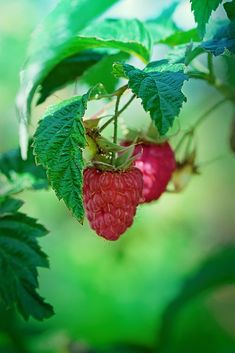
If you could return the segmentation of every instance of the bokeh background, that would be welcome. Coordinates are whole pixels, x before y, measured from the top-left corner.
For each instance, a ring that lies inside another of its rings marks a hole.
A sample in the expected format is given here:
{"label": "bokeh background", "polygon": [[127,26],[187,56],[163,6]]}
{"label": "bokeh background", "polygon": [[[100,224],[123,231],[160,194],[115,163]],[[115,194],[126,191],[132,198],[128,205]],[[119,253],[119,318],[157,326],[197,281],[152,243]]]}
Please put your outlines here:
{"label": "bokeh background", "polygon": [[[41,294],[54,305],[56,316],[42,323],[31,320],[26,323],[11,312],[0,311],[0,352],[7,353],[51,353],[82,352],[81,344],[99,347],[120,343],[140,344],[151,346],[157,337],[162,313],[167,305],[179,291],[183,281],[213,249],[222,247],[234,241],[235,212],[235,156],[230,150],[229,141],[231,124],[234,113],[232,104],[226,103],[210,116],[197,132],[198,162],[201,166],[201,175],[195,176],[185,191],[177,195],[166,194],[156,203],[139,207],[134,224],[118,242],[108,242],[98,237],[88,226],[87,221],[83,227],[72,217],[62,202],[58,201],[53,191],[26,191],[19,196],[26,202],[22,210],[36,218],[50,230],[50,234],[40,243],[50,257],[51,270],[40,270]],[[55,1],[49,0],[0,0],[0,152],[16,147],[18,143],[18,124],[15,109],[15,98],[19,83],[19,71],[24,61],[31,32],[39,21],[52,7]],[[235,286],[230,285],[199,296],[186,305],[177,318],[167,352],[192,353],[235,353]],[[183,90],[188,99],[181,113],[181,127],[186,130],[208,108],[221,98],[214,89],[199,81],[185,83]],[[170,1],[162,0],[123,0],[105,15],[113,17],[137,17],[141,19],[157,16]],[[123,116],[127,126],[134,127],[147,124],[148,117],[136,102]],[[187,1],[180,1],[180,5],[175,14],[175,20],[184,28],[191,28],[194,24]],[[35,111],[32,126],[33,130],[40,115],[48,104],[58,100],[54,96]],[[222,60],[217,58],[215,62],[219,75],[226,75]],[[162,58],[167,48],[159,45],[155,52],[156,58]],[[60,97],[67,97],[72,93],[72,88],[59,92]]]}

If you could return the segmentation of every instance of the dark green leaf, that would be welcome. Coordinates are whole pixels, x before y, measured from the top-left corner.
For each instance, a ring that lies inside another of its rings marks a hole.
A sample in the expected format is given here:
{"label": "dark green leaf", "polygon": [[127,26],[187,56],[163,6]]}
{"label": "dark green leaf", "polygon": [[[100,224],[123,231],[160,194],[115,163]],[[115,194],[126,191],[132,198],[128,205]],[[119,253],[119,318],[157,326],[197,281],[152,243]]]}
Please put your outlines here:
{"label": "dark green leaf", "polygon": [[222,0],[211,0],[207,1],[201,0],[190,0],[191,4],[191,8],[194,13],[195,22],[198,24],[198,30],[202,37],[205,33],[206,25],[208,22],[212,12],[216,10],[220,3],[222,3]]}
{"label": "dark green leaf", "polygon": [[16,211],[22,203],[19,200],[9,199],[0,200],[0,299],[6,307],[11,307],[15,304],[24,318],[27,319],[31,316],[39,320],[49,317],[53,314],[53,309],[50,304],[45,303],[43,298],[39,296],[36,290],[38,287],[38,276],[37,267],[48,267],[48,262],[47,257],[38,244],[37,238],[47,235],[47,230],[34,219],[24,214]]}
{"label": "dark green leaf", "polygon": [[72,98],[49,108],[42,120],[41,120],[34,136],[34,149],[37,161],[41,165],[46,168],[49,181],[56,194],[59,199],[63,199],[65,203],[79,221],[83,222],[84,213],[82,197],[83,167],[82,150],[86,144],[85,132],[81,118],[84,116],[89,96],[87,95]]}
{"label": "dark green leaf", "polygon": [[165,342],[170,339],[172,327],[178,314],[185,306],[188,302],[200,294],[228,284],[235,283],[235,245],[231,245],[226,247],[211,255],[201,264],[200,268],[185,281],[179,293],[166,308],[163,314],[162,323],[160,333],[160,345],[164,346]]}
{"label": "dark green leaf", "polygon": [[233,20],[235,20],[235,0],[230,1],[232,2],[227,2],[223,5],[227,14],[228,18],[232,21]]}
{"label": "dark green leaf", "polygon": [[170,36],[176,31],[178,30],[178,28],[174,22],[173,19],[173,15],[179,3],[175,2],[170,5],[170,6],[163,10],[163,12],[157,17],[149,20],[145,22],[145,24],[150,33],[154,43],[158,43]]}
{"label": "dark green leaf", "polygon": [[111,54],[106,56],[96,64],[88,69],[81,78],[81,82],[83,82],[89,85],[89,86],[93,86],[98,83],[102,83],[107,91],[108,93],[112,93],[115,89],[118,82],[118,79],[112,74],[113,66],[114,62],[118,61],[123,62],[121,61],[126,61],[129,57],[130,56],[126,53],[122,52],[117,52],[119,53]]}
{"label": "dark green leaf", "polygon": [[70,56],[72,57],[67,58],[54,67],[53,69],[43,81],[41,84],[40,91],[39,90],[40,95],[37,104],[40,104],[44,102],[46,98],[58,89],[80,77],[85,71],[94,65],[102,59],[105,55],[105,53],[98,52],[93,50],[89,50],[79,53],[81,54]]}
{"label": "dark green leaf", "polygon": [[144,109],[149,112],[152,119],[159,131],[161,135],[165,134],[173,124],[174,120],[179,114],[183,101],[185,101],[185,97],[181,91],[184,82],[187,78],[183,71],[183,64],[171,64],[166,60],[162,60],[156,62],[150,63],[144,70],[140,70],[130,65],[124,65],[124,70],[129,79],[129,86],[133,92],[140,98],[141,98]]}
{"label": "dark green leaf", "polygon": [[216,56],[227,53],[228,54],[230,53],[235,54],[235,21],[232,22],[220,27],[220,28],[211,40],[206,41],[202,43],[201,47],[205,50],[211,53]]}
{"label": "dark green leaf", "polygon": [[0,154],[0,180],[4,179],[0,188],[0,195],[15,193],[23,190],[24,189],[40,189],[48,187],[48,183],[45,171],[42,167],[36,166],[31,146],[28,150],[28,158],[26,161],[22,160],[19,148],[11,150],[7,152]]}
{"label": "dark green leaf", "polygon": [[5,198],[4,197],[0,199],[0,218],[3,214],[4,215],[11,213],[15,213],[23,204],[24,203],[20,200],[7,198]]}

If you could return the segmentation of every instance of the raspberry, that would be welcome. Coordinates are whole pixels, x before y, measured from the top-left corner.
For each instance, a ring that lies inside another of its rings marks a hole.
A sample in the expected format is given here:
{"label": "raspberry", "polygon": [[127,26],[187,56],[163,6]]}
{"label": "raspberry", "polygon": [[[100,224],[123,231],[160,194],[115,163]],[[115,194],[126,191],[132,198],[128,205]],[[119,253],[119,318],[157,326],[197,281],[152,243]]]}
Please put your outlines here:
{"label": "raspberry", "polygon": [[133,167],[125,171],[102,171],[93,167],[85,169],[84,174],[83,199],[87,217],[90,224],[91,228],[95,230],[97,234],[109,240],[117,240],[126,230],[126,229],[132,225],[134,216],[141,197],[143,185],[143,179],[142,174],[137,168]]}
{"label": "raspberry", "polygon": [[[168,142],[165,142],[161,144],[147,143],[148,142],[139,144],[135,147],[134,154],[141,153],[140,157],[136,158],[135,165],[143,174],[143,178],[144,184],[143,189],[142,198],[141,202],[145,202],[147,203],[158,199],[165,190],[167,186],[176,167],[176,163],[174,153],[171,148]],[[123,145],[127,145],[131,143],[128,142],[124,142]]]}

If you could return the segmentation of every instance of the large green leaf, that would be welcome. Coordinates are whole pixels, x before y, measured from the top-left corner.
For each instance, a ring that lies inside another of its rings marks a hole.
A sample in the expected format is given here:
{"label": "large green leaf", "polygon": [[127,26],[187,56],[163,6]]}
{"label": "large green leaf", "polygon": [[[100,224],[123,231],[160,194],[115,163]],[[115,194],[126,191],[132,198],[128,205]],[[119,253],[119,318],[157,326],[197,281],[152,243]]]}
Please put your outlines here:
{"label": "large green leaf", "polygon": [[102,47],[107,48],[112,48],[136,55],[145,61],[149,61],[151,48],[151,39],[149,33],[141,22],[137,20],[104,20],[103,22],[99,22],[74,35],[74,33],[63,42],[63,46],[48,48],[41,47],[41,51],[38,51],[31,55],[21,75],[21,86],[18,98],[18,109],[24,122],[29,118],[30,112],[30,107],[33,96],[37,88],[53,68],[66,58],[85,50]]}
{"label": "large green leaf", "polygon": [[76,96],[68,100],[66,100],[49,108],[40,122],[34,136],[34,150],[36,157],[37,163],[41,164],[46,169],[49,182],[52,187],[55,191],[58,198],[63,199],[68,208],[72,211],[73,215],[81,222],[83,222],[84,213],[82,196],[83,176],[83,168],[84,164],[82,156],[82,149],[86,146],[85,130],[82,121],[87,105],[88,100],[95,98],[100,92],[100,87],[99,85],[82,96]]}
{"label": "large green leaf", "polygon": [[158,43],[171,35],[176,31],[179,30],[174,21],[173,20],[173,15],[179,3],[175,2],[168,6],[170,7],[165,8],[159,16],[155,18],[150,19],[145,22],[145,25],[149,31],[155,44]]}
{"label": "large green leaf", "polygon": [[201,294],[206,292],[228,284],[235,283],[235,244],[221,249],[215,253],[212,253],[201,265],[197,271],[186,279],[179,293],[170,303],[165,310],[162,317],[162,323],[160,331],[160,346],[164,347],[165,343],[170,340],[172,329],[177,316],[189,301]]}
{"label": "large green leaf", "polygon": [[223,5],[228,17],[231,21],[235,20],[235,0],[230,1],[232,2],[227,2]]}
{"label": "large green leaf", "polygon": [[26,161],[22,160],[19,148],[8,151],[4,153],[0,154],[0,178],[1,184],[0,191],[0,195],[16,193],[21,191],[25,189],[40,189],[48,187],[48,183],[45,171],[42,167],[36,166],[31,146],[28,150],[28,158]]}
{"label": "large green leaf", "polygon": [[194,13],[195,22],[198,24],[198,30],[202,37],[205,33],[206,25],[208,22],[212,12],[216,10],[220,3],[222,3],[222,0],[208,0],[210,1],[204,0],[190,0],[191,4],[191,8]]}
{"label": "large green leaf", "polygon": [[99,0],[95,1],[89,0],[60,0],[57,5],[42,22],[37,28],[32,38],[26,63],[20,75],[21,81],[20,88],[17,99],[17,103],[20,119],[20,137],[21,151],[23,158],[27,158],[27,122],[30,115],[30,108],[35,91],[52,69],[64,59],[76,53],[76,48],[71,49],[73,39],[79,32],[93,21],[105,11],[119,0]]}
{"label": "large green leaf", "polygon": [[153,121],[162,135],[166,133],[173,124],[174,120],[179,114],[182,104],[186,99],[181,90],[184,82],[187,78],[183,71],[184,65],[182,64],[171,64],[166,60],[162,60],[151,63],[143,70],[138,69],[130,65],[125,64],[123,67],[125,74],[129,79],[129,86],[133,92],[140,98],[141,98],[144,109],[149,112]]}
{"label": "large green leaf", "polygon": [[37,238],[47,235],[47,230],[34,219],[17,211],[22,204],[19,200],[9,199],[0,199],[0,299],[6,307],[11,307],[15,304],[24,318],[27,319],[31,316],[39,320],[49,317],[53,314],[53,308],[43,300],[36,291],[38,287],[38,276],[37,267],[48,267],[48,261],[46,256],[38,244]]}

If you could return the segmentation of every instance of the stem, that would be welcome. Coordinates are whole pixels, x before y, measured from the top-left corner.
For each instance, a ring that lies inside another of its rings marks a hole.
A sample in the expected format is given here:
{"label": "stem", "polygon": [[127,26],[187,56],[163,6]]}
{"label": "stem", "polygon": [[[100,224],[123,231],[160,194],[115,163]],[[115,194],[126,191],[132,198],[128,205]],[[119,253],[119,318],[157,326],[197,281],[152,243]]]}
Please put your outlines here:
{"label": "stem", "polygon": [[[135,97],[135,95],[133,95],[123,107],[123,108],[120,109],[117,113],[117,117],[118,119],[119,115],[121,115],[124,110],[129,106],[134,99]],[[104,130],[115,118],[115,113],[114,116],[113,116],[102,126],[101,126],[99,130],[100,132]]]}
{"label": "stem", "polygon": [[118,126],[117,122],[118,114],[118,109],[121,97],[122,96],[118,96],[116,102],[115,108],[115,112],[113,117],[114,123],[114,130],[113,143],[115,143],[116,145],[117,141],[117,130]]}
{"label": "stem", "polygon": [[[117,120],[119,112],[119,106],[121,97],[124,92],[125,91],[121,91],[119,95],[118,95],[116,100],[114,116],[112,118],[114,121],[114,128],[113,143],[116,144],[117,142],[118,125]],[[116,157],[116,153],[114,152],[112,152],[112,165],[114,165],[115,157]]]}

